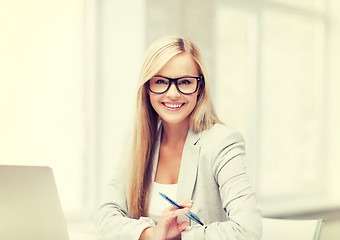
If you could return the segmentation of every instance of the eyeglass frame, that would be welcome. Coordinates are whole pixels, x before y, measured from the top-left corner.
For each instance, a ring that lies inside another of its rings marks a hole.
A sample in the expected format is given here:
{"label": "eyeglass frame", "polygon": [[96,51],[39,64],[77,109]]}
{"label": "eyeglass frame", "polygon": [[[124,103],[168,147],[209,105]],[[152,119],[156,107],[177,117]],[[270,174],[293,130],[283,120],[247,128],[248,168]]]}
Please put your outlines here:
{"label": "eyeglass frame", "polygon": [[[193,94],[197,92],[200,81],[204,82],[203,81],[203,75],[198,76],[200,77],[189,76],[185,76],[177,78],[171,78],[160,75],[156,75],[151,78],[156,77],[161,77],[166,79],[169,80],[169,83],[167,88],[162,92],[155,92],[151,90],[149,81],[150,83],[151,77],[146,83],[149,91],[156,94],[163,94],[169,90],[172,84],[172,82],[175,84],[176,88],[180,93],[185,95],[189,95]],[[197,83],[195,91],[190,93],[185,93],[183,92],[179,89],[177,81],[180,79],[184,79],[182,78],[195,78]]]}

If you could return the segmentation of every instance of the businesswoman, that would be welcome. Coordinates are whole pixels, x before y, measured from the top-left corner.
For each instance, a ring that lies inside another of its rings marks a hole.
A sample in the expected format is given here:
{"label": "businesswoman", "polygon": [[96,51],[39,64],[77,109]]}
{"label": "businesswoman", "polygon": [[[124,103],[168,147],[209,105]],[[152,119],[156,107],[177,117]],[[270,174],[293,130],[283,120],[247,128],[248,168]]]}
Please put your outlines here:
{"label": "businesswoman", "polygon": [[[243,138],[238,131],[221,123],[214,110],[211,99],[208,80],[200,52],[196,45],[188,39],[177,37],[167,37],[159,40],[152,45],[147,52],[140,76],[134,132],[128,158],[122,161],[122,167],[118,169],[108,187],[105,198],[96,215],[96,227],[99,239],[111,240],[116,239],[128,240],[147,239],[157,240],[174,239],[260,239],[262,226],[260,210],[256,202],[254,192],[250,185],[244,164],[245,147]],[[183,208],[179,209],[171,205],[159,195],[160,191],[180,204]],[[190,211],[195,213],[204,225],[199,224],[184,215]]]}

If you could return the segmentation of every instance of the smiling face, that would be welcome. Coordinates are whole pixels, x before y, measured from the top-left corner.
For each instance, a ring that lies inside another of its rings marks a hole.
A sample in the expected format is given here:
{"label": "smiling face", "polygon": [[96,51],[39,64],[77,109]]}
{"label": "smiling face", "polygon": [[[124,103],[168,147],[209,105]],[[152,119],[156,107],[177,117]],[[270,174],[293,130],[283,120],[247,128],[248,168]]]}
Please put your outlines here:
{"label": "smiling face", "polygon": [[[187,123],[189,119],[188,117],[195,107],[197,101],[197,97],[199,90],[192,94],[188,95],[183,94],[178,91],[176,87],[173,82],[168,91],[162,94],[158,94],[149,92],[150,100],[152,106],[164,123],[170,124]],[[169,60],[160,70],[156,75],[172,78],[177,78],[185,76],[190,76],[199,77],[199,72],[196,66],[197,66],[195,62],[189,54],[185,53],[180,53]]]}

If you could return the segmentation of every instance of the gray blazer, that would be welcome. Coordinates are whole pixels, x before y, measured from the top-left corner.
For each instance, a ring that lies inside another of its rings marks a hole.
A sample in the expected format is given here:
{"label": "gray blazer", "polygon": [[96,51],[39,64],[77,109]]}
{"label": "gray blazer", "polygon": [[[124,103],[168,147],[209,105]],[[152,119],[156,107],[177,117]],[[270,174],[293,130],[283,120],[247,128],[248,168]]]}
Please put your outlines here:
{"label": "gray blazer", "polygon": [[[261,239],[262,227],[262,218],[260,209],[256,202],[255,195],[248,178],[244,162],[245,151],[243,138],[239,132],[227,126],[216,124],[210,129],[199,133],[189,130],[183,150],[178,182],[177,197],[176,201],[193,199],[194,203],[192,210],[201,220],[206,225],[202,226],[190,220],[190,226],[182,234],[182,239],[209,239],[213,240],[224,239],[228,240],[237,239]],[[129,218],[127,211],[126,196],[124,192],[124,183],[118,173],[108,186],[104,202],[99,209],[96,216],[96,228],[99,239],[112,240],[116,239],[127,240],[137,240],[144,229],[156,225],[151,219],[144,217],[137,219]],[[161,131],[159,131],[153,158],[153,180],[155,174],[158,158]],[[177,221],[188,221],[188,217],[182,216]]]}

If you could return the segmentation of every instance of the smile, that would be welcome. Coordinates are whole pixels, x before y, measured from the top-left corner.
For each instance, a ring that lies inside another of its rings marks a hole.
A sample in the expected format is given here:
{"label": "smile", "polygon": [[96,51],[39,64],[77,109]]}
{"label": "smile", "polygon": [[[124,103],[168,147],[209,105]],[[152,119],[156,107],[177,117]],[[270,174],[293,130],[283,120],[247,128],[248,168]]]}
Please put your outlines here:
{"label": "smile", "polygon": [[170,110],[179,110],[184,104],[185,103],[177,104],[163,103],[162,103],[164,106]]}

